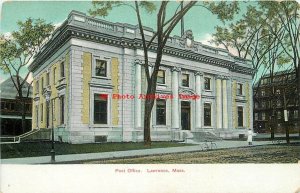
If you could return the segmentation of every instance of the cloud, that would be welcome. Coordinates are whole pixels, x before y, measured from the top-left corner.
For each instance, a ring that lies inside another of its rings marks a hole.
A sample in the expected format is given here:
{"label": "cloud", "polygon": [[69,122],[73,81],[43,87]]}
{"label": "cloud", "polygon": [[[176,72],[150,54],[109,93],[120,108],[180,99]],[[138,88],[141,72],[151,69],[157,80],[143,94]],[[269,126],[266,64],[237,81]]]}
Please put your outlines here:
{"label": "cloud", "polygon": [[[206,34],[200,38],[199,37],[199,42],[201,42],[203,44],[217,48],[227,49],[222,45],[220,44],[221,45],[216,45],[216,44],[211,42],[211,41],[213,38],[214,37],[210,34],[208,33]],[[238,56],[238,54],[237,50],[231,47],[229,47],[229,52],[233,55]]]}
{"label": "cloud", "polygon": [[55,29],[59,28],[62,24],[64,22],[62,22],[53,24],[54,25],[54,29]]}
{"label": "cloud", "polygon": [[210,42],[213,38],[211,34],[207,33],[203,36],[199,38],[201,39],[199,41],[203,44],[211,46],[216,46]]}

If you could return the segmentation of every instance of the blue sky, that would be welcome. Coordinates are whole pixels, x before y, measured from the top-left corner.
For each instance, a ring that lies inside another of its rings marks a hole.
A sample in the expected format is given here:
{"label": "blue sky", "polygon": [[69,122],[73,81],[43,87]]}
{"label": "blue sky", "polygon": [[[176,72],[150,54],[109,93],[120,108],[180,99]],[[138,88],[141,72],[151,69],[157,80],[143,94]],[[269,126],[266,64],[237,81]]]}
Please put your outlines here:
{"label": "blue sky", "polygon": [[[87,10],[92,7],[91,1],[15,1],[7,0],[2,5],[0,23],[1,28],[0,33],[7,33],[17,29],[17,21],[24,21],[28,18],[41,18],[56,25],[62,23],[67,17],[71,10],[75,10],[87,13]],[[216,25],[222,25],[221,21],[218,20],[216,16],[212,14],[206,9],[199,7],[193,7],[184,18],[185,26],[185,30],[190,29],[193,31],[195,39],[204,43],[210,39]],[[112,10],[108,17],[103,18],[108,21],[117,22],[128,23],[136,25],[137,23],[136,17],[133,11],[129,7],[119,7]],[[155,15],[150,15],[144,12],[142,13],[144,26],[155,27]],[[173,32],[173,35],[180,35],[180,29],[178,25]],[[9,77],[0,72],[0,82]],[[177,1],[172,2],[173,8],[177,7],[178,3]],[[25,74],[24,70],[23,74]]]}

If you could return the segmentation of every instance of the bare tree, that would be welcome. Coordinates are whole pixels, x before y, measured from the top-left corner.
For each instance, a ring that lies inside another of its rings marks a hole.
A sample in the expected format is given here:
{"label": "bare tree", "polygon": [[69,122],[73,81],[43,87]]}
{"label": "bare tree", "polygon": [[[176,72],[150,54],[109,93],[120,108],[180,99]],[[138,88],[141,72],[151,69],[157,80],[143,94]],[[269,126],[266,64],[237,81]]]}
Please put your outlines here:
{"label": "bare tree", "polygon": [[[48,24],[43,20],[39,19],[35,20],[30,18],[24,22],[18,21],[19,30],[12,32],[11,36],[7,37],[2,34],[0,36],[0,60],[1,68],[4,72],[9,74],[12,81],[16,89],[18,94],[17,99],[21,105],[22,119],[22,131],[25,132],[25,115],[26,111],[25,106],[25,101],[29,98],[30,84],[26,89],[26,83],[30,74],[30,73],[27,69],[27,67],[30,63],[33,57],[41,48],[44,42],[50,35],[54,28],[53,24]],[[22,81],[21,77],[21,73],[25,71],[26,72],[25,77]],[[24,90],[27,90],[27,94],[24,95]]]}

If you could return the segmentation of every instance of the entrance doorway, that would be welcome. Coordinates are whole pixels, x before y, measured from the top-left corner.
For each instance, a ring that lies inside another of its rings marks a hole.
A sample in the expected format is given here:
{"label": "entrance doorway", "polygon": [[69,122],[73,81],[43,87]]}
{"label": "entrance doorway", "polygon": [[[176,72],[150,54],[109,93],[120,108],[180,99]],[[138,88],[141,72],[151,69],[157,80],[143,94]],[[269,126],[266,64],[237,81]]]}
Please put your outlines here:
{"label": "entrance doorway", "polygon": [[182,130],[190,130],[191,126],[190,125],[191,119],[190,102],[186,101],[182,101],[181,104],[181,124]]}

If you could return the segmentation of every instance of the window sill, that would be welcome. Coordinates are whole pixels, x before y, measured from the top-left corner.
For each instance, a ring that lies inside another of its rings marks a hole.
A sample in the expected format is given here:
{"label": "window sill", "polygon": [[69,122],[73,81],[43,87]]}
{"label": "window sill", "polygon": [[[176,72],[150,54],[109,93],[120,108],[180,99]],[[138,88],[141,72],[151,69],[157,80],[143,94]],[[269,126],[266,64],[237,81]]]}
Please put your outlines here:
{"label": "window sill", "polygon": [[91,127],[101,127],[106,128],[111,126],[107,124],[99,124],[95,123],[88,126]]}
{"label": "window sill", "polygon": [[157,128],[162,127],[167,128],[169,126],[165,125],[153,125],[153,128]]}
{"label": "window sill", "polygon": [[102,76],[104,77],[100,76],[92,76],[92,78],[97,79],[107,80],[111,80],[111,77],[107,76],[106,77]]}
{"label": "window sill", "polygon": [[206,129],[213,129],[213,127],[211,126],[204,126],[201,128]]}
{"label": "window sill", "polygon": [[189,90],[190,86],[185,86],[181,85],[181,87],[187,89],[188,88]]}
{"label": "window sill", "polygon": [[157,83],[157,86],[166,87],[168,86],[164,83],[165,84],[159,83]]}

